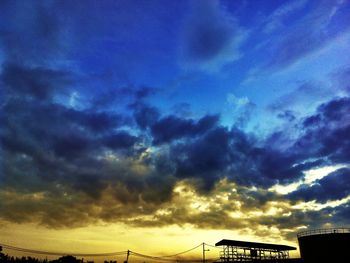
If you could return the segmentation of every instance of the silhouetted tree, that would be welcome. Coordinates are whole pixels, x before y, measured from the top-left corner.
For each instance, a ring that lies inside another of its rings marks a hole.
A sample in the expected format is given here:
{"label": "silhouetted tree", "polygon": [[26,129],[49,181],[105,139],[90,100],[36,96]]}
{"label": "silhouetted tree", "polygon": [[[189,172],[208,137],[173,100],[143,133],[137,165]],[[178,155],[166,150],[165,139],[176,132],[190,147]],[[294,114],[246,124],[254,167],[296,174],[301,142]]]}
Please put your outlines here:
{"label": "silhouetted tree", "polygon": [[73,256],[69,255],[65,256],[63,256],[56,260],[50,261],[53,263],[80,263],[83,261],[78,259]]}

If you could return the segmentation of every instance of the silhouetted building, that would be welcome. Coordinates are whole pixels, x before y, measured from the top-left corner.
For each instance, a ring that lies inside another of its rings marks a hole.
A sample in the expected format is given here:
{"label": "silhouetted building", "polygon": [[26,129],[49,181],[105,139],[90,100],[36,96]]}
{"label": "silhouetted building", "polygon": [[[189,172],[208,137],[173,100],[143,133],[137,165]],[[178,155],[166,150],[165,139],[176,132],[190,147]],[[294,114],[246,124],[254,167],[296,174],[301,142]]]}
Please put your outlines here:
{"label": "silhouetted building", "polygon": [[301,257],[305,262],[323,262],[346,263],[350,262],[350,228],[333,228],[331,229],[319,229],[306,231],[298,233],[298,239]]}
{"label": "silhouetted building", "polygon": [[224,239],[215,244],[215,246],[222,246],[223,248],[220,254],[220,258],[221,262],[251,261],[270,260],[280,260],[289,259],[289,250],[296,250],[296,248],[294,247],[284,245],[263,243],[251,242],[232,240],[228,240]]}

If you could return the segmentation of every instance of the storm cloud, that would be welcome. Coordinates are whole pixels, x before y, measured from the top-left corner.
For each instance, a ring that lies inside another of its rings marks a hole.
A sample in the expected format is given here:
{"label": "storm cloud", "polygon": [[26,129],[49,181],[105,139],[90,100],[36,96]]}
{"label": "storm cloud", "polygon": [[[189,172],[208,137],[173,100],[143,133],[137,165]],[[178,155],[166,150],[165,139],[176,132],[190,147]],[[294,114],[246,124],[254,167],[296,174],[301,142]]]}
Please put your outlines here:
{"label": "storm cloud", "polygon": [[218,115],[207,115],[196,122],[192,120],[181,119],[181,118],[174,116],[168,116],[157,121],[151,127],[151,131],[154,142],[156,144],[171,142],[172,140],[177,139],[184,137],[196,137],[196,135],[203,135],[205,132],[218,125],[219,117]]}
{"label": "storm cloud", "polygon": [[[259,140],[254,134],[245,132],[236,127],[228,128],[218,124],[219,115],[207,115],[197,119],[187,119],[174,115],[162,116],[157,108],[141,101],[133,106],[135,123],[127,121],[128,113],[124,114],[92,109],[76,109],[53,101],[54,93],[48,93],[44,102],[41,96],[36,96],[36,89],[19,89],[9,93],[2,108],[4,124],[1,129],[2,150],[4,154],[2,196],[14,195],[18,197],[2,203],[2,217],[10,221],[21,214],[21,221],[37,220],[35,214],[42,211],[41,224],[58,227],[70,224],[78,225],[100,219],[109,221],[120,220],[137,225],[150,225],[141,219],[131,220],[132,215],[153,215],[159,209],[173,203],[175,186],[182,182],[191,182],[195,194],[199,196],[214,193],[222,179],[234,183],[239,190],[253,186],[260,190],[252,191],[240,190],[240,195],[248,209],[257,205],[249,199],[278,183],[285,184],[302,179],[305,171],[327,164],[348,161],[349,143],[349,127],[346,113],[350,103],[348,98],[337,98],[319,106],[315,114],[299,120],[303,132],[287,150],[269,144],[270,138]],[[348,195],[346,180],[349,169],[342,169],[329,175],[310,187],[302,187],[288,196],[264,195],[259,197],[262,206],[277,200],[288,202],[298,200],[308,201],[316,199],[321,202],[342,198]],[[60,203],[62,214],[57,217],[51,207],[55,201],[50,192],[67,196],[75,202],[77,216],[64,219],[65,213],[70,213],[71,201]],[[200,221],[188,216],[189,210],[169,210],[179,224],[191,222],[199,227],[209,227],[218,221]],[[89,204],[103,207],[103,212],[96,214],[91,212],[87,218],[78,216],[80,209],[89,211]],[[25,209],[15,202],[21,195],[25,196],[33,209]],[[215,215],[223,219],[228,208],[218,211],[211,210],[204,213],[210,218]],[[42,75],[34,74],[29,78],[21,79],[20,85],[30,84]],[[129,219],[117,211],[127,206],[136,208],[129,215]],[[175,224],[174,220],[166,219],[162,216],[153,222]],[[227,226],[246,227],[239,223],[227,219]],[[284,224],[272,220],[269,224]],[[116,205],[108,208],[113,199]],[[134,207],[143,204],[141,210]],[[135,129],[133,133],[127,132],[131,128]],[[49,81],[56,81],[57,75]],[[131,91],[131,99],[136,99]]]}
{"label": "storm cloud", "polygon": [[[166,26],[167,15],[143,17],[143,8],[134,9],[135,5],[123,7],[133,11],[131,15],[114,16],[116,10],[126,11],[111,1],[108,15],[97,16],[100,5],[87,2],[88,7],[57,2],[13,5],[6,1],[0,4],[9,11],[4,14],[10,25],[1,25],[0,122],[1,155],[0,192],[0,219],[18,223],[34,222],[53,228],[69,228],[104,222],[119,222],[140,227],[190,224],[199,228],[213,228],[250,230],[263,237],[269,228],[279,227],[281,235],[286,236],[304,226],[336,225],[348,221],[349,203],[345,202],[336,207],[327,206],[328,202],[341,200],[349,196],[349,168],[342,168],[310,184],[305,183],[306,172],[312,169],[349,163],[350,149],[350,98],[344,94],[340,97],[326,96],[314,110],[301,117],[294,110],[284,108],[287,100],[299,99],[318,90],[317,85],[303,85],[273,105],[274,115],[286,121],[276,128],[272,125],[266,130],[258,126],[243,127],[243,119],[227,123],[225,114],[216,110],[223,105],[195,105],[194,100],[202,96],[200,88],[209,82],[206,75],[191,79],[189,89],[185,78],[186,93],[163,94],[171,75],[179,70],[175,62],[165,68],[162,63],[178,53],[171,53],[158,38],[151,43],[143,23],[160,32],[174,32]],[[205,1],[200,3],[194,2],[192,8],[179,27],[181,37],[175,41],[169,34],[163,41],[180,43],[184,68],[214,71],[228,65],[240,57],[240,45],[245,34],[232,13],[217,1]],[[286,67],[328,43],[314,26],[320,22],[325,30],[329,24],[321,9],[315,9],[303,19],[309,27],[299,21],[289,33],[282,36],[267,50],[276,53],[267,64],[270,68]],[[245,96],[231,96],[231,102],[244,106],[242,116],[252,115],[260,109],[260,101],[254,104]],[[65,15],[82,11],[81,19],[65,28]],[[287,187],[301,182],[300,186],[286,195],[273,190],[275,186]],[[60,17],[53,11],[61,6],[70,5]],[[216,90],[233,88],[213,84],[208,85]],[[313,201],[322,207],[303,209]],[[154,68],[163,70],[154,77],[149,70]],[[112,33],[107,29],[110,25],[105,17],[112,17]],[[132,34],[123,30],[125,24],[132,27]],[[209,96],[208,101],[221,102],[217,97]],[[135,68],[135,80],[127,75]],[[123,41],[116,38],[118,34],[127,35]],[[88,34],[90,29],[100,33],[93,36]],[[148,59],[146,53],[150,50],[155,53]],[[156,12],[153,4],[146,10]],[[140,70],[136,66],[147,60]],[[80,31],[77,37],[66,37]]]}

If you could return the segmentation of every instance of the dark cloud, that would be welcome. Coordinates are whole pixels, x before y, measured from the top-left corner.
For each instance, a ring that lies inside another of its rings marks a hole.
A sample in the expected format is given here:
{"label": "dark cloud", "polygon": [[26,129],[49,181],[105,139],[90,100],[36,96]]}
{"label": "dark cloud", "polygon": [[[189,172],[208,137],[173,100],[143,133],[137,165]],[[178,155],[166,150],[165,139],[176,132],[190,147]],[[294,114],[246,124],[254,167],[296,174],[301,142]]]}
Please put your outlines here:
{"label": "dark cloud", "polygon": [[132,147],[137,141],[138,140],[136,136],[133,136],[126,132],[119,132],[106,136],[108,137],[103,138],[104,145],[108,147],[108,148],[116,150],[117,149],[125,148],[127,149]]}
{"label": "dark cloud", "polygon": [[311,161],[305,161],[305,156],[297,151],[273,148],[267,145],[259,146],[262,142],[258,142],[251,134],[251,136],[236,128],[231,130],[221,127],[217,127],[198,139],[177,144],[172,147],[170,159],[174,160],[176,169],[176,176],[180,178],[195,178],[202,182],[201,190],[210,190],[219,179],[226,177],[241,185],[255,186],[260,187],[269,187],[277,183],[289,183],[298,180],[304,176],[303,172],[312,168],[320,166],[324,164],[324,160],[318,159]]}
{"label": "dark cloud", "polygon": [[[346,126],[346,127],[339,129],[335,132],[334,133],[334,137],[329,137],[325,143],[325,145],[324,149],[327,153],[331,153],[330,154],[330,158],[333,162],[346,163],[349,161],[350,151],[350,125]],[[334,154],[329,152],[333,150]],[[344,142],[342,143],[339,142]]]}
{"label": "dark cloud", "polygon": [[[102,220],[109,222],[118,221],[141,226],[190,223],[198,227],[231,227],[246,228],[247,224],[228,216],[234,204],[223,203],[193,216],[189,208],[180,206],[170,208],[165,215],[156,214],[157,210],[173,204],[178,196],[173,190],[177,184],[186,182],[192,185],[194,193],[201,196],[214,196],[222,179],[235,184],[237,195],[232,200],[240,198],[245,207],[244,212],[261,205],[267,212],[271,201],[308,200],[316,196],[317,200],[325,201],[343,197],[348,194],[348,170],[327,176],[305,192],[300,189],[291,196],[280,196],[265,190],[277,183],[283,184],[293,182],[303,177],[303,172],[322,165],[348,161],[350,128],[348,116],[350,98],[336,98],[319,106],[314,114],[300,120],[295,117],[294,121],[300,129],[300,137],[290,139],[293,143],[281,146],[279,142],[284,139],[276,133],[261,139],[236,127],[224,127],[219,125],[219,115],[206,115],[199,118],[189,118],[173,115],[162,116],[159,110],[147,102],[147,97],[155,93],[151,87],[123,88],[118,91],[126,95],[125,111],[112,111],[101,106],[73,108],[66,104],[55,101],[55,95],[72,83],[66,82],[67,74],[42,67],[13,66],[5,65],[1,80],[6,86],[5,98],[2,103],[1,130],[3,174],[0,193],[7,201],[0,204],[2,218],[15,222],[37,221],[51,227],[62,227],[83,225]],[[315,215],[294,213],[288,221],[282,216],[272,219],[261,217],[261,224],[296,227],[300,220],[310,224]],[[142,215],[154,216],[153,222],[142,219]],[[19,72],[24,76],[18,79],[12,77]],[[291,113],[287,112],[282,117],[290,118]],[[321,222],[332,222],[328,217]],[[324,198],[315,195],[323,192]],[[336,212],[341,216],[344,212]]]}
{"label": "dark cloud", "polygon": [[294,151],[300,151],[301,154],[310,158],[319,157],[327,158],[333,162],[348,162],[348,158],[350,150],[350,120],[347,113],[350,106],[350,101],[348,97],[336,98],[319,106],[317,111],[315,114],[305,118],[303,122],[304,132],[296,141],[293,148]]}
{"label": "dark cloud", "polygon": [[343,227],[349,224],[350,212],[350,202],[348,202],[344,204],[337,207],[330,212],[334,212],[334,221],[339,227]]}
{"label": "dark cloud", "polygon": [[89,144],[90,142],[88,138],[80,134],[68,133],[69,134],[64,134],[60,135],[53,139],[52,148],[53,152],[58,156],[60,157],[64,157],[69,159],[81,156],[83,152],[88,151],[90,145]]}
{"label": "dark cloud", "polygon": [[218,1],[209,1],[205,0],[200,3],[194,3],[192,13],[188,20],[186,23],[183,45],[184,58],[190,62],[207,62],[212,60],[231,47],[233,39],[235,38],[238,30],[232,19],[219,5]]}
{"label": "dark cloud", "polygon": [[257,148],[253,149],[246,155],[241,164],[234,169],[232,177],[241,184],[246,185],[253,185],[261,187],[269,187],[277,183],[286,184],[297,180],[303,177],[303,171],[310,169],[315,166],[322,164],[322,161],[307,162],[302,164],[298,164],[301,160],[299,156],[295,153],[287,152],[266,147],[267,148]]}
{"label": "dark cloud", "polygon": [[151,126],[151,133],[155,144],[169,143],[171,141],[185,137],[191,137],[193,138],[199,135],[202,135],[209,130],[214,127],[218,125],[219,117],[218,115],[208,115],[203,117],[197,121],[190,119],[183,119],[179,117],[173,116],[168,116],[160,119]]}
{"label": "dark cloud", "polygon": [[154,107],[143,104],[138,104],[140,105],[135,105],[134,117],[137,124],[140,128],[144,129],[148,128],[156,123],[160,116],[160,112]]}
{"label": "dark cloud", "polygon": [[233,219],[228,216],[225,211],[217,208],[207,212],[200,213],[196,215],[190,215],[191,212],[189,210],[179,207],[181,208],[174,208],[169,211],[171,216],[164,215],[156,216],[150,220],[140,219],[133,219],[128,221],[128,223],[139,227],[155,227],[171,225],[181,225],[190,224],[194,226],[199,229],[233,229],[231,228],[239,229],[247,227],[248,223],[243,221],[239,219]]}
{"label": "dark cloud", "polygon": [[[219,127],[194,141],[175,145],[172,151],[176,166],[176,176],[180,178],[185,177],[199,178],[206,185],[206,189],[210,189],[219,178],[227,177],[242,185],[252,185],[260,187],[268,187],[278,182],[283,184],[292,182],[301,179],[304,175],[304,171],[331,163],[348,162],[349,150],[349,121],[346,114],[349,102],[348,98],[336,99],[321,105],[315,114],[305,119],[304,124],[316,116],[322,116],[320,124],[305,128],[300,137],[288,144],[287,148],[278,146],[279,137],[268,138],[264,141],[260,141],[238,129],[227,130]],[[274,145],[269,142],[275,140]]]}
{"label": "dark cloud", "polygon": [[[295,142],[290,144],[287,148],[278,146],[278,141],[280,137],[268,138],[264,141],[257,141],[255,137],[247,134],[236,128],[229,130],[226,128],[218,127],[196,139],[176,144],[172,147],[170,159],[174,160],[176,169],[176,176],[180,178],[195,178],[200,180],[203,184],[203,189],[210,190],[219,178],[227,177],[242,185],[251,185],[261,187],[269,187],[277,183],[290,183],[300,179],[304,176],[303,172],[313,168],[323,166],[328,162],[323,158],[331,154],[334,161],[340,161],[339,157],[334,158],[347,151],[348,144],[343,142],[347,135],[347,128],[341,128],[337,127],[329,133],[325,133],[323,129],[319,129],[315,128],[307,132]],[[314,150],[309,149],[309,151],[304,149],[308,145],[303,145],[303,143],[312,144]],[[315,139],[310,141],[310,136]],[[338,151],[344,147],[344,151]],[[331,143],[327,140],[336,141]],[[342,143],[337,142],[339,139]],[[269,143],[274,140],[273,144]]]}
{"label": "dark cloud", "polygon": [[350,98],[348,97],[342,97],[344,98],[335,99],[329,102],[323,104],[319,106],[318,111],[319,112],[324,116],[325,121],[342,121],[340,120],[345,119],[349,120],[349,116],[346,114],[350,112]]}
{"label": "dark cloud", "polygon": [[139,100],[150,97],[150,96],[154,95],[159,92],[159,90],[153,87],[144,86],[140,86],[135,92],[135,99],[138,100]]}
{"label": "dark cloud", "polygon": [[[67,119],[67,121],[74,123],[81,126],[90,131],[95,133],[99,133],[110,132],[113,128],[119,127],[128,123],[127,117],[121,115],[114,112],[102,111],[94,111],[89,109],[87,110],[76,110],[71,108],[69,109],[61,107],[61,113],[63,117]],[[58,105],[55,107],[59,107]]]}
{"label": "dark cloud", "polygon": [[64,51],[65,47],[65,43],[61,41],[62,29],[60,26],[62,22],[61,17],[57,16],[57,13],[50,3],[41,3],[33,1],[27,1],[24,3],[14,3],[11,1],[2,1],[3,10],[2,17],[6,22],[0,26],[0,29],[2,37],[1,42],[2,46],[5,50],[5,56],[6,60],[16,63],[29,64],[40,64],[53,58],[59,58]]}
{"label": "dark cloud", "polygon": [[180,178],[199,178],[203,184],[201,188],[205,190],[210,190],[216,182],[223,174],[230,162],[229,154],[230,136],[227,129],[218,127],[209,132],[201,138],[191,143],[187,143],[176,145],[172,150],[172,154],[171,158],[176,162],[176,176]]}
{"label": "dark cloud", "polygon": [[70,83],[72,77],[69,73],[57,70],[53,70],[45,68],[35,67],[36,68],[29,67],[25,67],[17,64],[13,64],[5,64],[1,73],[1,77],[3,84],[7,90],[5,91],[12,93],[21,95],[23,94],[32,96],[37,99],[45,100],[52,96],[56,92],[63,92]]}
{"label": "dark cloud", "polygon": [[288,196],[293,199],[299,200],[310,201],[315,200],[322,203],[331,200],[336,200],[344,198],[350,195],[350,170],[347,168],[343,168],[336,171],[317,181],[311,186],[304,185],[299,189]]}
{"label": "dark cloud", "polygon": [[[337,222],[331,217],[328,209],[324,209],[317,211],[309,211],[295,210],[290,211],[290,215],[263,216],[257,220],[259,224],[267,226],[276,228],[281,230],[281,235],[287,239],[295,242],[297,233],[301,232],[300,227],[307,227],[307,229],[318,229],[327,227],[332,226],[337,226]],[[259,234],[259,231],[256,232]]]}
{"label": "dark cloud", "polygon": [[141,107],[147,98],[158,93],[160,90],[152,87],[144,86],[139,86],[127,85],[123,86],[115,88],[115,87],[108,89],[103,89],[105,90],[94,97],[91,104],[93,109],[97,110],[102,107],[105,108],[110,106],[114,106],[117,104],[122,104],[128,105],[132,108],[137,108]]}
{"label": "dark cloud", "polygon": [[[56,185],[60,186],[59,192],[64,191],[71,194],[75,192],[83,197],[80,202],[84,202],[84,195],[95,200],[99,200],[106,188],[111,187],[118,189],[117,185],[127,186],[122,198],[118,194],[113,195],[115,200],[139,202],[140,193],[144,192],[146,202],[157,202],[168,199],[173,185],[170,177],[164,174],[164,180],[159,180],[160,189],[152,194],[149,178],[153,176],[158,178],[157,171],[152,171],[141,177],[130,168],[138,159],[143,152],[142,148],[133,150],[139,138],[120,128],[130,123],[126,121],[127,117],[112,112],[88,108],[84,109],[75,109],[63,104],[54,102],[54,93],[51,89],[64,82],[65,74],[56,74],[42,68],[38,70],[22,66],[14,72],[11,67],[11,74],[18,72],[25,72],[24,77],[19,75],[18,81],[8,77],[10,71],[6,69],[1,78],[11,89],[6,90],[6,98],[2,107],[2,126],[0,132],[2,144],[2,150],[4,154],[2,185],[2,190],[16,189],[17,193],[47,191]],[[130,95],[138,99],[145,98],[150,91],[142,88]],[[45,218],[45,224],[53,224],[49,205],[44,204],[48,214]],[[46,96],[37,96],[37,89],[38,85],[42,92]],[[107,152],[112,156],[111,162],[106,160]]]}
{"label": "dark cloud", "polygon": [[[52,183],[80,191],[94,198],[99,198],[104,189],[113,182],[124,180],[119,176],[113,176],[113,173],[109,172],[107,163],[103,158],[107,149],[113,154],[125,153],[127,157],[135,145],[138,139],[127,132],[120,129],[126,123],[124,117],[114,112],[102,111],[95,111],[91,109],[75,109],[65,105],[54,102],[54,88],[60,85],[64,86],[66,74],[60,74],[50,70],[5,65],[5,69],[0,79],[8,86],[5,99],[1,109],[2,126],[0,130],[0,135],[4,157],[3,167],[4,171],[2,178],[3,188],[8,189],[14,188],[20,191],[39,190],[43,187],[48,189]],[[26,184],[27,177],[36,178],[30,185]],[[135,175],[134,180],[138,180]]]}
{"label": "dark cloud", "polygon": [[314,115],[306,118],[303,122],[303,126],[306,127],[315,127],[319,124],[322,123],[321,117],[318,113],[317,115]]}

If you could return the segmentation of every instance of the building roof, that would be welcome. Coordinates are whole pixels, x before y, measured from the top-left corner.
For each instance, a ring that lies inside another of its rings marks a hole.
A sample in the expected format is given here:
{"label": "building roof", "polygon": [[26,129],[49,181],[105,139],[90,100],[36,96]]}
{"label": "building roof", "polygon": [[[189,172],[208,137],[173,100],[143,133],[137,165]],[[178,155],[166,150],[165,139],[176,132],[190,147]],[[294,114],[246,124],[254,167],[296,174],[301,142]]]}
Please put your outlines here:
{"label": "building roof", "polygon": [[275,244],[264,243],[250,242],[243,241],[231,240],[223,239],[215,244],[215,246],[232,246],[244,248],[251,248],[268,249],[281,251],[296,250],[296,248],[291,246]]}
{"label": "building roof", "polygon": [[297,235],[298,238],[305,236],[317,235],[332,234],[350,234],[350,228],[325,228],[323,229],[314,229],[301,232],[300,231]]}

